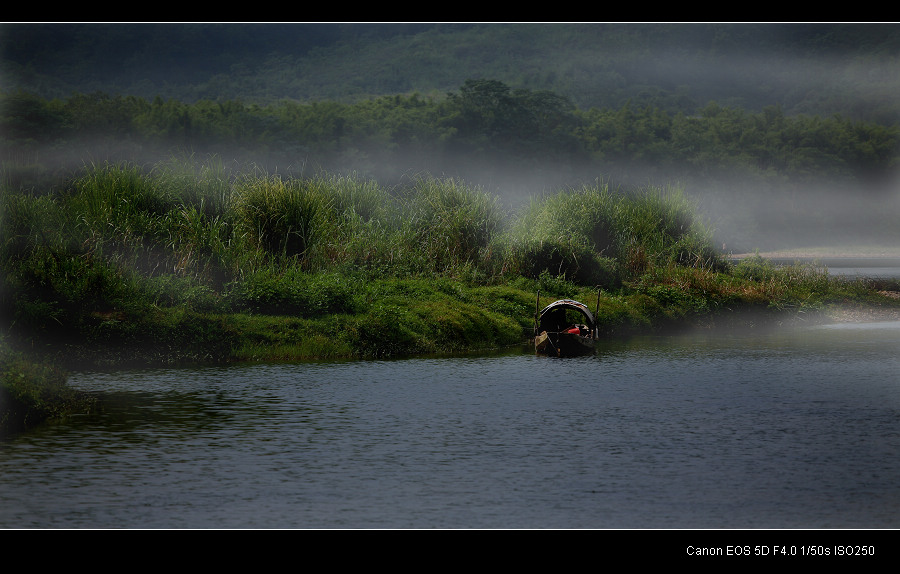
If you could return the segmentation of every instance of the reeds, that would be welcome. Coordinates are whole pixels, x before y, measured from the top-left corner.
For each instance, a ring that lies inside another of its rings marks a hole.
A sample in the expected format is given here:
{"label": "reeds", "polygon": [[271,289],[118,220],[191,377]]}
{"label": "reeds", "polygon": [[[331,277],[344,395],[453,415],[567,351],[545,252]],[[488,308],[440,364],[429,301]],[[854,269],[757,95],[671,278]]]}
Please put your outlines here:
{"label": "reeds", "polygon": [[695,217],[696,209],[679,188],[647,188],[624,192],[611,190],[607,183],[554,193],[547,197],[533,200],[516,221],[510,244],[512,261],[517,272],[529,275],[545,272],[568,275],[582,283],[599,283],[610,287],[620,281],[639,276],[652,268],[674,263],[691,266],[717,265],[721,259],[711,245],[711,232]]}
{"label": "reeds", "polygon": [[310,250],[314,248],[322,233],[324,213],[330,206],[328,197],[317,187],[300,180],[284,180],[275,176],[262,178],[244,178],[239,182],[235,191],[234,219],[236,237],[244,248],[270,257],[302,263],[307,259]]}
{"label": "reeds", "polygon": [[407,252],[420,261],[424,271],[435,273],[451,273],[480,263],[488,246],[504,222],[498,199],[491,196],[478,187],[472,188],[459,181],[428,178],[418,178],[413,185],[404,191],[398,220],[399,224],[397,230],[406,243]]}
{"label": "reeds", "polygon": [[106,309],[145,305],[177,305],[225,311],[284,312],[306,317],[355,312],[372,303],[366,294],[366,282],[396,278],[450,278],[483,285],[513,284],[522,279],[549,286],[558,278],[565,284],[616,289],[628,284],[648,286],[648,280],[674,287],[685,280],[680,268],[705,276],[708,292],[726,288],[723,276],[752,285],[768,285],[770,294],[785,293],[778,285],[802,283],[820,291],[828,289],[827,279],[809,272],[788,277],[746,263],[731,273],[711,244],[710,231],[696,216],[696,207],[679,188],[654,188],[620,191],[599,183],[535,198],[517,213],[506,213],[496,197],[458,180],[418,177],[391,190],[359,177],[322,174],[306,178],[231,171],[214,157],[203,163],[180,159],[145,170],[129,164],[91,166],[56,193],[30,193],[4,189],[0,217],[0,264],[4,273],[1,296],[6,312],[43,326]]}

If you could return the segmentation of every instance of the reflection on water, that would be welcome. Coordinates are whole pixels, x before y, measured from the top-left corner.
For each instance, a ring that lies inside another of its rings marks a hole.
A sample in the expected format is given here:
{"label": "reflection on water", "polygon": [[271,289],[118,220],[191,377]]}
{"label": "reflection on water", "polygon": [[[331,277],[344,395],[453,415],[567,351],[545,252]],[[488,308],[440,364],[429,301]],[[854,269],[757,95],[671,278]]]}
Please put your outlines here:
{"label": "reflection on water", "polygon": [[106,411],[39,428],[0,446],[0,527],[225,528],[234,527],[349,528],[895,528],[900,526],[900,323],[886,323],[738,333],[700,332],[681,337],[643,337],[606,344],[594,357],[560,360],[517,350],[481,357],[385,361],[255,365],[76,374],[71,383],[79,388],[105,393]]}

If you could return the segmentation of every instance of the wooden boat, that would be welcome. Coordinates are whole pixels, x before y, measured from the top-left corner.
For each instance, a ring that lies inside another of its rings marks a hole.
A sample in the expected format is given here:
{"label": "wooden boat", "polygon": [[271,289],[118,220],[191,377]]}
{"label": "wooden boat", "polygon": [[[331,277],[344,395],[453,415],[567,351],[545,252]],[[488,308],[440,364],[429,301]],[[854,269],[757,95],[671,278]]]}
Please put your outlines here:
{"label": "wooden boat", "polygon": [[556,300],[535,314],[535,349],[538,354],[542,354],[561,357],[584,355],[594,352],[595,344],[598,335],[596,321],[593,315],[585,304],[571,299]]}

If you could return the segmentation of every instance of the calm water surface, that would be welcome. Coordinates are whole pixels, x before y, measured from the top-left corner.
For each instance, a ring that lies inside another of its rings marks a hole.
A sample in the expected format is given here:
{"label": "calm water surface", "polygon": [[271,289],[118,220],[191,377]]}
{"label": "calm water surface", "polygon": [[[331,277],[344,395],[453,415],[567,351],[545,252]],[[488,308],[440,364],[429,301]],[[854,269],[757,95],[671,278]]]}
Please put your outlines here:
{"label": "calm water surface", "polygon": [[387,361],[248,365],[208,368],[75,373],[70,383],[77,388],[106,393],[106,412],[45,426],[0,444],[0,528],[899,528],[900,512],[900,323],[874,323],[736,333],[701,332],[683,336],[642,337],[606,345],[594,357],[559,360],[516,350],[491,356]]}

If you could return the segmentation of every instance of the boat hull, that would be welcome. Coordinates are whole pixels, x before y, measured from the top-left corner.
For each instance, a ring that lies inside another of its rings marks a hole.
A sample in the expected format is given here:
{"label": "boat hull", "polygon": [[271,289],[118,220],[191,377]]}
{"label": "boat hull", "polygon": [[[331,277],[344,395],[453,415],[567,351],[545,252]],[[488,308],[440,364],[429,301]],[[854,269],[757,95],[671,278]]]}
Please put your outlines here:
{"label": "boat hull", "polygon": [[574,356],[579,356],[593,353],[595,349],[595,342],[593,338],[583,336],[576,334],[564,332],[554,332],[542,331],[535,339],[535,347],[536,353],[545,355],[561,357]]}

